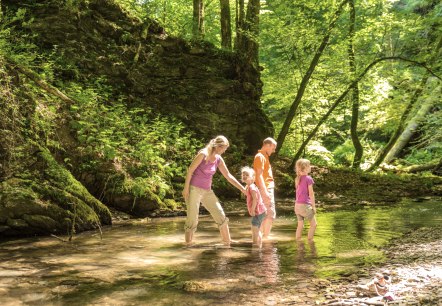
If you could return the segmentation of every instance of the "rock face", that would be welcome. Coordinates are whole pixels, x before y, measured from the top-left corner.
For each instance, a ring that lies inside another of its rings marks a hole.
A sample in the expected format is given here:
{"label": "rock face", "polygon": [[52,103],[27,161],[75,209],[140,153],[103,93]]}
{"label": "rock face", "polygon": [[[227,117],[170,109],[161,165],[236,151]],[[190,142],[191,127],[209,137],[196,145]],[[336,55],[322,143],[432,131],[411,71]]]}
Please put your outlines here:
{"label": "rock face", "polygon": [[[1,2],[3,13],[11,18],[11,45],[19,41],[25,46],[31,46],[37,57],[28,60],[35,67],[42,67],[41,62],[51,65],[49,76],[34,68],[46,82],[60,88],[71,82],[84,89],[97,80],[109,89],[108,107],[112,108],[112,101],[122,100],[126,111],[140,108],[151,114],[169,118],[185,125],[185,132],[204,143],[220,133],[229,139],[237,157],[257,150],[264,138],[273,135],[273,127],[261,108],[260,99],[262,85],[256,68],[244,62],[236,54],[219,50],[205,42],[190,42],[168,36],[165,30],[152,20],[144,22],[127,14],[120,6],[109,0],[95,0],[68,2],[56,0],[40,1],[5,1]],[[107,205],[140,217],[149,215],[163,206],[172,209],[178,205],[174,200],[177,191],[174,185],[166,195],[159,196],[153,188],[137,197],[125,187],[123,180],[128,177],[136,181],[137,163],[132,162],[133,174],[114,160],[103,158],[82,144],[71,125],[74,120],[81,120],[68,105],[44,90],[0,55],[0,85],[4,88],[12,88],[11,92],[0,91],[0,99],[5,98],[8,106],[2,112],[0,135],[0,236],[62,233],[92,229],[112,221]],[[94,160],[94,169],[82,167],[84,160]],[[177,175],[171,183],[182,184],[182,175]]]}
{"label": "rock face", "polygon": [[[73,15],[71,9],[60,7],[57,1],[50,1],[44,6],[31,6],[33,15],[37,15],[38,19],[29,24],[29,31],[38,35],[38,44],[43,48],[61,54],[68,64],[79,68],[82,76],[103,76],[117,91],[125,93],[131,106],[152,108],[161,114],[172,115],[186,123],[188,127],[205,142],[219,134],[225,135],[242,151],[253,153],[261,146],[262,139],[273,135],[273,127],[260,105],[261,85],[259,78],[259,71],[243,62],[234,53],[221,51],[206,43],[191,43],[178,38],[169,37],[155,22],[143,23],[130,17],[111,1],[93,0],[80,5],[77,13]],[[59,70],[60,76],[65,79],[72,77]]]}

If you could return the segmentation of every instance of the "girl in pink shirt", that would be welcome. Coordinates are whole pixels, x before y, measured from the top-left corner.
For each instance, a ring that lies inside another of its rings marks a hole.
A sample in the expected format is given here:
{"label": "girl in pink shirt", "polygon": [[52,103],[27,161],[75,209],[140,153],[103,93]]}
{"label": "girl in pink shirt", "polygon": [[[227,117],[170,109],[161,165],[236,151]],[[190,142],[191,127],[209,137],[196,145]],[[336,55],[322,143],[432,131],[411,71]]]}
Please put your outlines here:
{"label": "girl in pink shirt", "polygon": [[312,242],[317,224],[315,216],[316,213],[315,200],[313,188],[314,181],[308,174],[310,173],[311,169],[310,161],[306,159],[300,159],[296,162],[295,169],[296,174],[295,183],[296,191],[295,212],[298,222],[296,233],[296,239],[300,240],[302,236],[302,232],[304,225],[304,219],[309,220],[310,224],[310,228],[308,234],[308,240]]}
{"label": "girl in pink shirt", "polygon": [[261,247],[262,243],[262,238],[261,225],[266,216],[266,208],[258,188],[254,183],[255,179],[255,172],[252,168],[248,167],[244,167],[241,169],[242,177],[242,181],[247,184],[246,191],[247,205],[249,213],[252,218],[251,222],[252,236],[253,245]]}

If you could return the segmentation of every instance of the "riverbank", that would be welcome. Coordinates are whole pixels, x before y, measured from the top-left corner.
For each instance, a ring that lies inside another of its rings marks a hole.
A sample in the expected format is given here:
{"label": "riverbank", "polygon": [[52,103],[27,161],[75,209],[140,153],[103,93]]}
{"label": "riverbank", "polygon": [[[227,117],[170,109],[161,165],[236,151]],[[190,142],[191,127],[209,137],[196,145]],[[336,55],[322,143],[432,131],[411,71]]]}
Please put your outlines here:
{"label": "riverbank", "polygon": [[[404,198],[410,198],[417,202],[425,201],[433,197],[442,197],[442,177],[434,176],[425,176],[421,174],[384,174],[368,173],[342,168],[335,168],[313,167],[311,175],[315,181],[315,196],[318,207],[327,207],[327,209],[345,209],[357,206],[366,206],[389,205],[400,202]],[[289,164],[287,160],[278,160],[274,166],[274,172],[276,185],[275,194],[278,204],[277,208],[278,212],[285,214],[293,211],[293,202],[295,195],[293,174],[287,171]],[[245,207],[238,207],[237,202],[245,200],[238,190],[231,186],[217,173],[214,190],[219,198],[227,214],[233,215],[237,213],[241,215],[246,212]],[[185,205],[180,196],[175,200],[181,204],[172,209],[162,208],[151,212],[148,217],[165,217],[186,216]],[[233,166],[232,173],[240,172]],[[201,208],[200,213],[207,214],[205,209]]]}
{"label": "riverbank", "polygon": [[[399,174],[379,172],[370,173],[347,168],[326,167],[314,166],[310,175],[315,179],[315,193],[319,201],[327,205],[341,204],[360,205],[387,203],[394,203],[405,197],[410,198],[420,198],[430,196],[442,196],[442,177],[423,173],[417,174]],[[276,184],[276,194],[278,198],[290,197],[294,197],[294,171],[288,171],[290,162],[288,160],[280,159],[274,163],[274,172]]]}
{"label": "riverbank", "polygon": [[390,290],[395,298],[394,300],[389,302],[388,305],[442,305],[442,227],[437,228],[423,228],[405,235],[401,238],[395,240],[384,250],[387,258],[386,262],[380,266],[372,267],[368,269],[361,269],[360,273],[351,275],[342,279],[331,282],[329,286],[322,292],[325,296],[326,300],[321,303],[323,305],[331,305],[335,306],[340,305],[386,305],[381,296],[369,297],[358,289],[358,285],[364,285],[371,279],[364,276],[368,275],[374,277],[375,273],[386,271],[390,273],[392,280]]}

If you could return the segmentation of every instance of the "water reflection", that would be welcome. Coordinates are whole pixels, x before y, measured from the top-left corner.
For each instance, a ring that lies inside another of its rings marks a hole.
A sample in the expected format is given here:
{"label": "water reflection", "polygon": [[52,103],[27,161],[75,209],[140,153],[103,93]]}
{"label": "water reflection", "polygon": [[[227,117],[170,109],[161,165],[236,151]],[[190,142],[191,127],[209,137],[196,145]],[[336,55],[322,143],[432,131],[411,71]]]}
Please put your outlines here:
{"label": "water reflection", "polygon": [[104,229],[103,241],[96,232],[78,234],[72,243],[63,243],[51,238],[33,238],[0,243],[0,305],[37,304],[110,304],[114,305],[141,304],[184,304],[201,305],[219,302],[221,298],[227,298],[228,303],[262,303],[261,294],[269,294],[278,288],[297,288],[306,280],[316,277],[333,277],[341,273],[349,273],[363,265],[368,265],[383,259],[380,251],[375,247],[384,245],[389,239],[396,237],[405,231],[423,226],[439,225],[442,220],[442,205],[436,201],[418,204],[409,202],[393,207],[366,208],[362,207],[349,211],[319,212],[315,242],[295,241],[296,221],[294,216],[280,216],[273,225],[273,240],[264,242],[261,249],[252,249],[249,218],[231,216],[231,230],[233,239],[239,239],[239,243],[227,249],[219,245],[219,233],[210,218],[202,217],[196,237],[197,245],[193,248],[184,248],[182,231],[184,219],[180,218],[170,219],[156,219],[149,223],[141,221],[128,225]]}
{"label": "water reflection", "polygon": [[279,281],[279,271],[280,265],[279,258],[278,249],[276,245],[273,241],[264,241],[261,249],[255,249],[251,252],[250,261],[253,264],[250,270],[255,276],[261,278],[264,283],[275,283]]}

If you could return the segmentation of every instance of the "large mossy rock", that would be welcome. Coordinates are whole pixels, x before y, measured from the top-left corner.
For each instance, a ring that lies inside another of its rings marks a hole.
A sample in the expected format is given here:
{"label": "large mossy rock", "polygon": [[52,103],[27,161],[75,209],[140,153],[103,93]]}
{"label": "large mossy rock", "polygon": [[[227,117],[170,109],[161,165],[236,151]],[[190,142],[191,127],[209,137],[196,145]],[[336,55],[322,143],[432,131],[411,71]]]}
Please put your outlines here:
{"label": "large mossy rock", "polygon": [[28,169],[28,174],[21,174],[22,178],[11,178],[4,181],[0,184],[0,237],[40,234],[46,235],[55,233],[62,234],[70,234],[72,230],[79,231],[94,229],[103,224],[111,224],[111,215],[109,209],[89,193],[85,187],[72,176],[70,172],[56,162],[48,150],[39,148],[29,160],[33,164]]}

